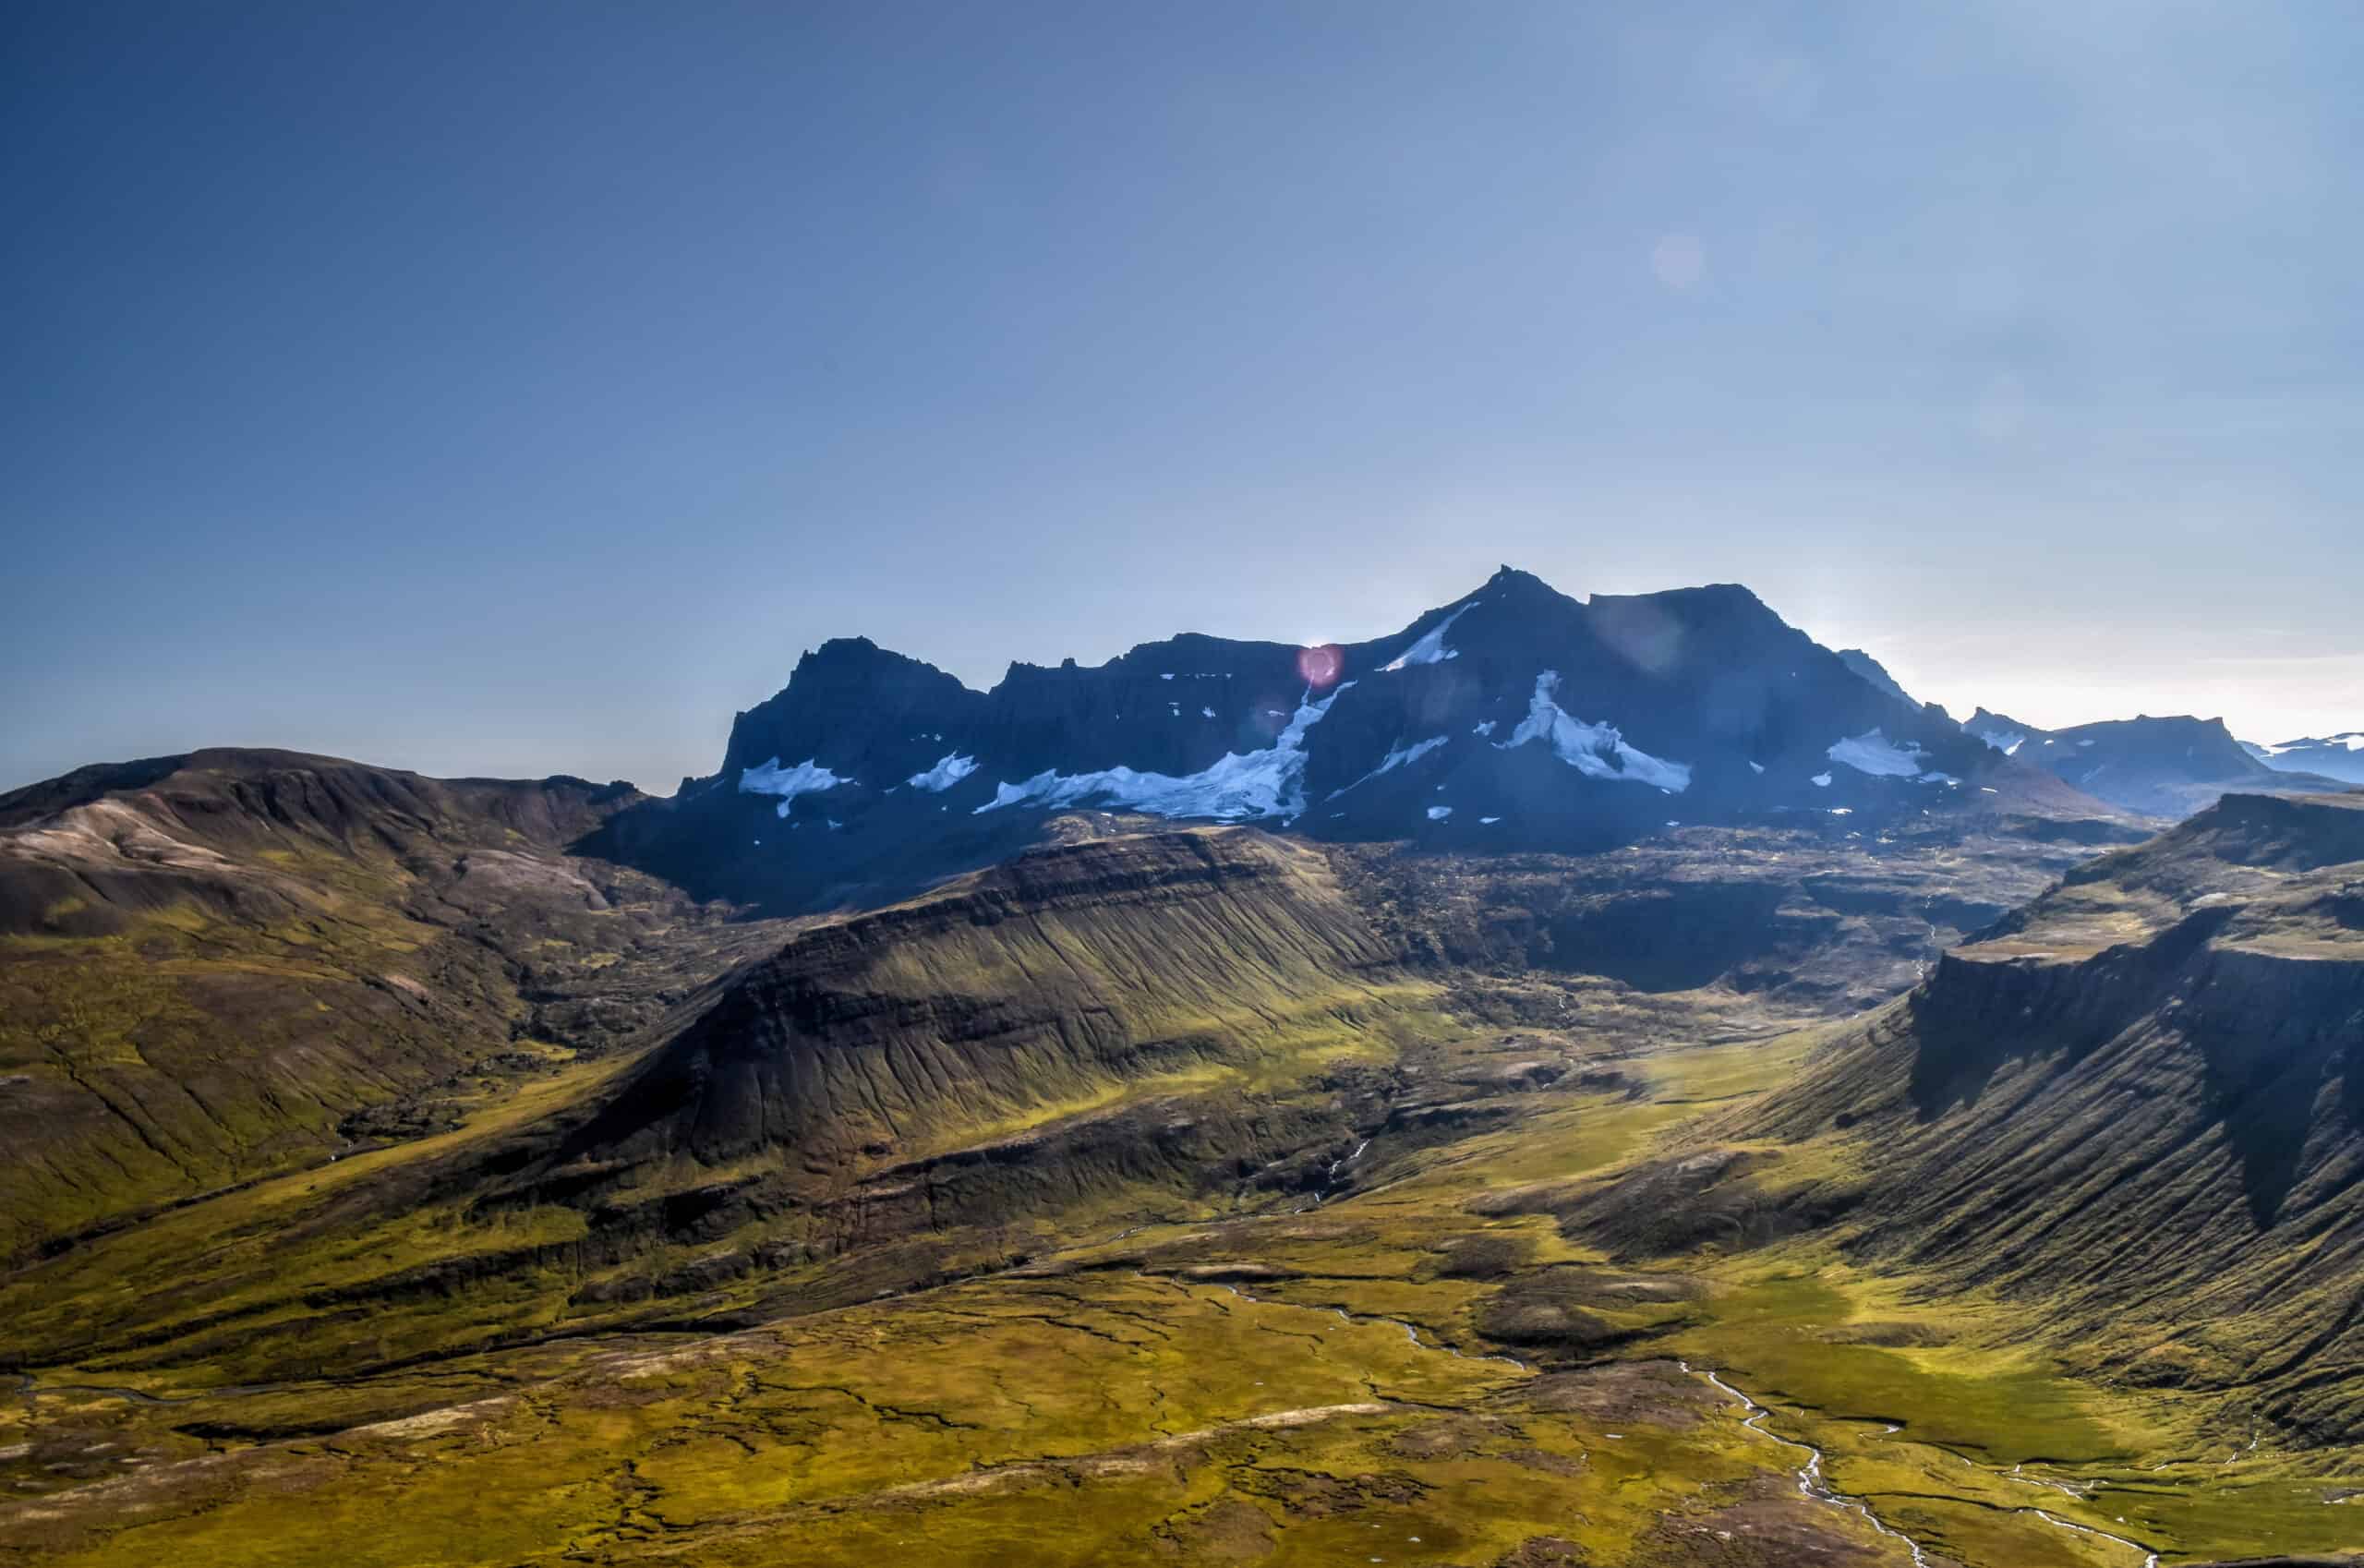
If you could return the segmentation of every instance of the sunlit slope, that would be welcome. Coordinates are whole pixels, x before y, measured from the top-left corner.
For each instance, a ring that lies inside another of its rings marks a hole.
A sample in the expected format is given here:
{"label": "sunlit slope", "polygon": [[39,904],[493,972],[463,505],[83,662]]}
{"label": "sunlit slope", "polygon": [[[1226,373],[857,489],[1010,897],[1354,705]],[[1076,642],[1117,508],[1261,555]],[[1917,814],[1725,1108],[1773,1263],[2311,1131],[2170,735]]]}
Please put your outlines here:
{"label": "sunlit slope", "polygon": [[1863,1173],[1799,1195],[1799,1207],[1847,1209],[1857,1255],[1937,1267],[1958,1281],[2049,1304],[2061,1339],[2081,1362],[2128,1381],[2232,1392],[2307,1441],[2352,1442],[2364,1435],[2364,795],[2284,800],[2235,795],[2150,844],[2098,860],[1979,941],[1946,956],[1924,987],[1828,1045],[1796,1083],[1734,1124],[1741,1130],[1791,1140],[1835,1136]]}
{"label": "sunlit slope", "polygon": [[1317,1186],[1321,1169],[1378,1119],[1397,1051],[1443,1031],[1433,984],[1406,976],[1333,883],[1320,854],[1246,829],[1213,829],[1104,838],[1051,849],[904,905],[801,932],[727,983],[679,1033],[635,1061],[578,1064],[521,1093],[489,1096],[473,1131],[386,1149],[156,1217],[0,1282],[0,1357],[205,1385],[278,1375],[290,1366],[366,1366],[594,1325],[802,1308],[991,1266],[1121,1216],[1261,1203]]}
{"label": "sunlit slope", "polygon": [[1393,957],[1333,882],[1319,853],[1248,829],[1208,829],[1129,836],[1042,850],[902,905],[809,931],[738,981],[719,1004],[665,1048],[576,1147],[586,1155],[661,1151],[715,1164],[769,1149],[792,1150],[808,1165],[851,1156],[921,1153],[1108,1100],[1130,1082],[1170,1074],[1185,1080],[1227,1071],[1267,1077],[1307,1055],[1365,1049],[1354,1032],[1406,984]]}
{"label": "sunlit slope", "polygon": [[643,875],[567,855],[564,847],[634,796],[629,789],[561,778],[533,782],[451,781],[287,753],[216,751],[83,771],[0,798],[0,1258],[151,1206],[436,1125],[435,1093],[471,1073],[530,1067],[528,1039],[605,1049],[662,1012],[668,989],[687,989],[720,970],[730,944],[745,940]]}
{"label": "sunlit slope", "polygon": [[[1932,1276],[1848,1268],[1815,1242],[1628,1264],[1576,1243],[1530,1200],[1648,1162],[1685,1124],[1791,1069],[1796,1037],[1647,1054],[1622,1082],[1513,1092],[1525,1114],[1446,1143],[1420,1142],[1410,1121],[1372,1135],[1325,1204],[1166,1225],[1129,1224],[988,1276],[718,1334],[559,1335],[499,1354],[213,1391],[169,1405],[126,1397],[106,1375],[42,1371],[37,1400],[0,1408],[0,1562],[107,1565],[161,1562],[515,1565],[536,1563],[1085,1565],[1387,1562],[1431,1568],[2133,1568],[2144,1562],[2338,1562],[2360,1476],[2338,1455],[2228,1444],[2209,1399],[2066,1377],[2014,1327],[2033,1315],[1936,1291]],[[1460,1042],[1422,1072],[1475,1080],[1573,1041]]]}

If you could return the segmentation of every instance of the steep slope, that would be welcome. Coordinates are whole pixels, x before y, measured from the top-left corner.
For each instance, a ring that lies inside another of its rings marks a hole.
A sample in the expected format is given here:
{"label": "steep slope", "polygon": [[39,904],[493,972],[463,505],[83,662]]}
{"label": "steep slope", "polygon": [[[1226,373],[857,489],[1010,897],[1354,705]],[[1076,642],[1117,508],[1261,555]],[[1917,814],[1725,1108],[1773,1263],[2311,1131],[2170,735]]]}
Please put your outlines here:
{"label": "steep slope", "polygon": [[877,901],[1023,848],[1054,813],[1081,807],[1177,820],[1255,821],[1335,841],[1405,840],[1451,850],[1585,851],[1631,842],[1677,823],[1771,822],[1798,814],[1856,815],[1862,827],[1933,814],[2005,810],[2052,820],[2108,821],[2118,814],[2041,770],[2019,766],[1861,674],[1735,585],[1578,601],[1507,567],[1478,590],[1375,642],[1310,648],[1189,635],[1142,645],[1100,668],[1017,666],[988,694],[861,639],[831,642],[805,657],[784,692],[738,718],[718,774],[685,783],[679,797],[619,813],[596,841],[599,852],[657,871],[700,891],[788,911]]}
{"label": "steep slope", "polygon": [[476,1136],[428,1140],[257,1188],[124,1229],[0,1282],[0,1366],[98,1360],[218,1381],[321,1362],[360,1365],[651,1317],[810,1309],[1010,1260],[1102,1216],[1312,1200],[1332,1164],[1388,1117],[1401,1055],[1453,1031],[1438,1012],[1442,988],[1407,973],[1333,878],[1321,851],[1245,829],[1206,828],[1079,839],[957,881],[910,903],[805,928],[704,994],[641,1055],[573,1065],[488,1102]]}
{"label": "steep slope", "polygon": [[2243,749],[2275,771],[2326,777],[2353,785],[2364,785],[2364,731],[2349,731],[2324,737],[2290,740],[2268,746],[2242,742]]}
{"label": "steep slope", "polygon": [[1828,1045],[1793,1085],[1739,1119],[1737,1132],[1791,1140],[1836,1136],[1863,1172],[1802,1206],[1856,1205],[1854,1248],[2051,1306],[2061,1338],[2090,1364],[2121,1379],[2240,1393],[2261,1413],[2319,1443],[2364,1438],[2364,794],[2294,799],[2233,794],[2153,842],[2096,860],[1974,942],[1944,956],[1924,986]]}
{"label": "steep slope", "polygon": [[570,1141],[565,1158],[596,1165],[679,1159],[707,1167],[765,1154],[832,1179],[865,1164],[907,1162],[1115,1104],[1146,1083],[1186,1089],[1228,1080],[1277,1083],[1322,1060],[1373,1055],[1386,1013],[1419,992],[1311,850],[1246,829],[1197,829],[1101,838],[1041,850],[889,909],[814,927],[737,977],[715,1005],[648,1060],[601,1115]]}
{"label": "steep slope", "polygon": [[2040,767],[2081,791],[2149,816],[2182,817],[2206,807],[2228,791],[2311,793],[2342,789],[2340,778],[2270,766],[2232,736],[2222,719],[2141,717],[2049,731],[1979,708],[1961,728],[1997,752]]}
{"label": "steep slope", "polygon": [[641,796],[574,779],[440,781],[348,762],[275,752],[211,751],[92,769],[0,797],[0,1136],[11,1156],[0,1169],[0,1257],[170,1200],[442,1123],[438,1094],[629,1038],[747,939],[639,874],[568,856],[563,847]]}
{"label": "steep slope", "polygon": [[1893,677],[1882,664],[1866,651],[1859,648],[1838,649],[1838,657],[1850,669],[1876,689],[1896,699],[1916,706],[1920,706]]}

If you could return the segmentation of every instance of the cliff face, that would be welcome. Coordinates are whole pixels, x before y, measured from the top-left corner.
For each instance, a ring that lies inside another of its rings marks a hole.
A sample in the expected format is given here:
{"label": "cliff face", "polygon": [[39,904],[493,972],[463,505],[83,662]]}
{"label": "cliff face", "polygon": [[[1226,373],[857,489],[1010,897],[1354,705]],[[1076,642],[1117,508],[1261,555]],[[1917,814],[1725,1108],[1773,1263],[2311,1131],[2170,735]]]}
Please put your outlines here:
{"label": "cliff face", "polygon": [[949,1148],[1113,1103],[1144,1081],[1200,1086],[1218,1079],[1285,1076],[1299,1065],[1363,1048],[1357,1031],[1388,1011],[1405,984],[1394,960],[1333,885],[1317,853],[1247,830],[1198,830],[1112,838],[1043,850],[910,903],[809,931],[739,977],[716,1005],[657,1055],[572,1148],[573,1157],[604,1161],[681,1155],[710,1164],[771,1151],[813,1172]]}
{"label": "cliff face", "polygon": [[1793,1140],[1839,1133],[1859,1149],[1869,1174],[1859,1199],[1857,1247],[2054,1306],[2062,1330],[2117,1377],[2248,1391],[2261,1410],[2319,1441],[2353,1441],[2364,1429],[2364,796],[2294,800],[2234,796],[2151,844],[2096,861],[1980,940],[1944,957],[1924,986],[1835,1043],[1796,1083],[1748,1115],[1743,1131]]}

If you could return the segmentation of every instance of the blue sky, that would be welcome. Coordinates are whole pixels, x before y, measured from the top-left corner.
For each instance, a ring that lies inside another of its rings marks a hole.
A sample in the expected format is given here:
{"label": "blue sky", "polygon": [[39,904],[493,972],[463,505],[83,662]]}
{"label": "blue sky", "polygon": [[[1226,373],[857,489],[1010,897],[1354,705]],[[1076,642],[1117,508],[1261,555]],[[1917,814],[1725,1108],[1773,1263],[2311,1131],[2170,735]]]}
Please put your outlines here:
{"label": "blue sky", "polygon": [[1393,629],[1510,561],[1577,595],[1736,579],[1828,644],[1869,645],[1918,695],[2055,725],[2142,711],[2222,713],[2256,739],[2364,727],[2363,12],[2346,5],[1576,6],[175,5],[30,1],[0,18],[0,170],[10,371],[0,395],[0,787],[90,761],[221,743],[287,744],[441,772],[626,776],[660,790],[715,765],[732,713],[772,693],[805,646],[860,632],[986,684],[1013,658],[1096,660],[1174,630],[1343,640]]}

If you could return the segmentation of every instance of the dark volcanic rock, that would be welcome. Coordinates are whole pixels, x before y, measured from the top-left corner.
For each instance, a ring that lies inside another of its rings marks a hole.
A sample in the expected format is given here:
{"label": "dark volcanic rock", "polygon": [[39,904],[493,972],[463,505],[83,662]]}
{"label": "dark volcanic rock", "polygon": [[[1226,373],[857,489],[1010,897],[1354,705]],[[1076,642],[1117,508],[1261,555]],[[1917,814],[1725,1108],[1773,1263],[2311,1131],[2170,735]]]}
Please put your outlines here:
{"label": "dark volcanic rock", "polygon": [[786,911],[873,902],[1004,858],[1041,838],[1046,818],[1077,807],[1176,820],[1253,821],[1336,841],[1405,840],[1465,851],[1598,850],[1691,824],[1839,818],[1860,829],[1929,814],[2015,812],[2106,820],[2111,811],[1962,733],[1939,709],[1919,707],[1789,625],[1744,588],[1728,585],[1578,601],[1507,567],[1478,590],[1381,640],[1317,649],[1188,634],[1142,645],[1100,667],[1016,665],[990,693],[860,639],[831,641],[803,658],[784,692],[738,718],[719,773],[611,820],[586,848],[666,874],[700,892]]}
{"label": "dark volcanic rock", "polygon": [[[1739,1139],[1843,1137],[1862,1153],[1853,1246],[2044,1305],[2089,1366],[2145,1383],[2240,1390],[2254,1407],[2309,1441],[2353,1441],[2364,1429],[2364,1385],[2351,1374],[2364,1344],[2357,1285],[2364,1260],[2364,941],[2344,913],[2364,888],[2364,795],[2286,798],[2234,794],[2151,843],[2091,861],[2035,902],[1942,957],[1924,985],[1819,1051],[1798,1080],[1731,1120]],[[1826,1179],[1784,1194],[1792,1205],[1838,1196]]]}

